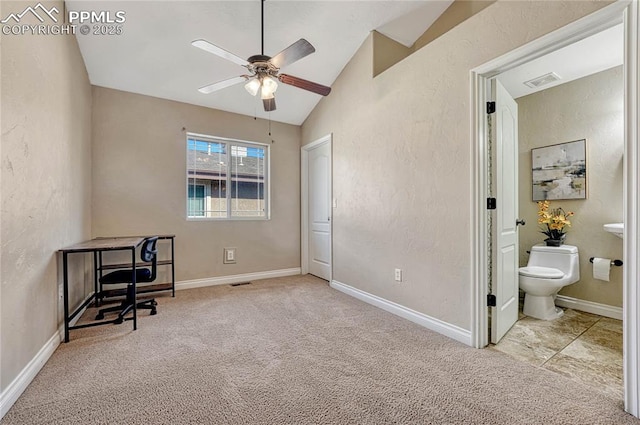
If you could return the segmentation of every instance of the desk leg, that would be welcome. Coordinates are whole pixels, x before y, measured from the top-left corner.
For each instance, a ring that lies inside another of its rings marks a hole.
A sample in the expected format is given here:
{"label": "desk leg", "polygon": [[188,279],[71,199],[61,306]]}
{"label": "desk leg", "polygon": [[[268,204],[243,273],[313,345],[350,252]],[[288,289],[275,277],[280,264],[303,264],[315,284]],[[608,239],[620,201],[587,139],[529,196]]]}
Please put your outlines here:
{"label": "desk leg", "polygon": [[93,253],[94,279],[94,294],[95,298],[94,301],[94,305],[95,307],[99,307],[101,303],[100,303],[98,283],[98,267],[102,267],[98,263],[98,254],[95,250]]}
{"label": "desk leg", "polygon": [[63,256],[63,292],[64,314],[64,341],[65,343],[69,342],[69,311],[68,288],[68,253],[64,251]]}
{"label": "desk leg", "polygon": [[172,297],[175,297],[175,267],[174,246],[174,238],[170,238],[171,246],[171,267],[172,281],[171,279],[172,285]]}
{"label": "desk leg", "polygon": [[132,272],[133,270],[132,276],[133,298],[133,330],[137,330],[137,299],[136,276],[136,252],[135,247],[132,250]]}

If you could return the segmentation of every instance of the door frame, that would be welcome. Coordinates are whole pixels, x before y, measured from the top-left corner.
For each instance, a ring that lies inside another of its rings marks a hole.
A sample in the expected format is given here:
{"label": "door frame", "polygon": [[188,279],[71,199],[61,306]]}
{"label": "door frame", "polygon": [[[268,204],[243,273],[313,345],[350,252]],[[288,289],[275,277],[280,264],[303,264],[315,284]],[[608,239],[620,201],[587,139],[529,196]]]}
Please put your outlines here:
{"label": "door frame", "polygon": [[[328,143],[331,157],[331,160],[333,155],[332,140],[333,133],[331,133],[301,147],[301,274],[307,274],[309,270],[308,256],[309,230],[309,223],[308,219],[309,207],[309,187],[308,189],[309,181],[308,177],[309,169],[309,152],[314,149]],[[329,209],[331,218],[330,225],[329,240],[330,277],[329,282],[332,282],[333,272],[333,251],[332,247],[333,237],[333,207],[331,204]],[[331,202],[333,202],[333,161],[331,161],[330,178],[330,182],[329,189]]]}
{"label": "door frame", "polygon": [[640,12],[637,0],[620,0],[591,14],[509,52],[470,71],[471,93],[471,112],[472,196],[471,200],[472,228],[471,260],[472,264],[471,340],[474,347],[481,348],[488,344],[488,309],[486,301],[488,290],[487,243],[489,235],[487,229],[488,212],[486,208],[487,188],[487,129],[485,105],[488,100],[487,80],[505,71],[554,51],[624,21],[625,130],[624,169],[624,223],[623,328],[624,409],[637,418],[640,414],[640,289],[637,284],[640,280],[638,257],[640,253],[640,197],[638,193],[640,186],[640,150],[638,113],[640,109],[640,67],[639,34]]}

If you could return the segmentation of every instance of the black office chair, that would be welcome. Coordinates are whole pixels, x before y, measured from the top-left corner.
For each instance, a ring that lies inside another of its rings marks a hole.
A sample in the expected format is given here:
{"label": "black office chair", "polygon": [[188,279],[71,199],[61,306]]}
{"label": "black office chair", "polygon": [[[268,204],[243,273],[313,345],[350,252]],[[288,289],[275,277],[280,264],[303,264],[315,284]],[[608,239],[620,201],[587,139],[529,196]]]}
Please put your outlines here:
{"label": "black office chair", "polygon": [[[96,316],[96,320],[103,320],[105,313],[119,311],[118,318],[113,321],[117,324],[123,323],[125,315],[132,310],[136,299],[132,282],[133,278],[133,269],[126,270],[119,270],[106,274],[99,279],[100,285],[106,285],[128,283],[127,287],[125,300],[118,306],[101,309]],[[142,246],[140,255],[143,262],[151,262],[151,269],[147,268],[136,268],[135,273],[135,277],[136,285],[140,283],[151,282],[156,279],[157,259],[157,255],[156,244],[159,237],[150,237],[145,240]],[[156,308],[157,302],[153,299],[147,299],[136,302],[137,309],[150,309],[150,315],[157,314]]]}

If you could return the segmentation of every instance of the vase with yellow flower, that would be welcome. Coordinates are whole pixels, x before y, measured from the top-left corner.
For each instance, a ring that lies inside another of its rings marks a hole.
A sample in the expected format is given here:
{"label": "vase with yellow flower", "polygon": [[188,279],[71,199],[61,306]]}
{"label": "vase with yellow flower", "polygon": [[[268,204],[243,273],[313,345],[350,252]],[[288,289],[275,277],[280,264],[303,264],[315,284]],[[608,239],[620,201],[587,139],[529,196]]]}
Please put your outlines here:
{"label": "vase with yellow flower", "polygon": [[547,236],[545,240],[547,246],[558,246],[562,245],[566,236],[567,229],[565,228],[572,226],[569,217],[574,216],[573,212],[564,210],[560,207],[550,208],[550,202],[547,200],[538,202],[538,223],[541,224],[541,232]]}

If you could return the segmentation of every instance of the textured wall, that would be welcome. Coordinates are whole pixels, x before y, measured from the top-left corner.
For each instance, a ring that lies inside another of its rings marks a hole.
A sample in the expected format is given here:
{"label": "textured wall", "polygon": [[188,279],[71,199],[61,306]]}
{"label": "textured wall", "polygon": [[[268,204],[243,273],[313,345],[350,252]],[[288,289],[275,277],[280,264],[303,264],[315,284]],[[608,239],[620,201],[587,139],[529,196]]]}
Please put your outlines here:
{"label": "textured wall", "polygon": [[[166,100],[98,87],[93,88],[93,236],[166,233],[176,234],[176,280],[187,280],[254,272],[300,267],[300,127],[272,122],[272,137],[268,137],[268,123],[264,120]],[[186,136],[183,127],[194,133],[259,142],[275,141],[271,146],[271,220],[235,221],[186,221]],[[236,247],[237,264],[223,264],[223,247]]]}
{"label": "textured wall", "polygon": [[435,39],[448,31],[465,20],[478,13],[497,0],[455,0],[436,21],[433,25],[426,30],[416,41],[412,47],[414,51],[423,47]]}
{"label": "textured wall", "polygon": [[[335,82],[331,95],[321,101],[303,125],[303,143],[309,143],[333,131],[333,188],[338,207],[334,210],[333,231],[334,279],[465,329],[470,329],[472,274],[471,267],[471,236],[472,204],[470,125],[470,70],[475,67],[602,7],[604,2],[506,2],[492,4],[373,79],[371,78],[372,40],[370,36]],[[393,271],[395,267],[404,269],[405,283],[395,283]]]}
{"label": "textured wall", "polygon": [[580,282],[562,289],[561,294],[580,299],[622,307],[622,267],[612,267],[610,283],[593,279],[592,266],[588,261],[591,256],[622,259],[624,241],[602,230],[603,224],[623,221],[623,153],[624,149],[623,80],[622,66],[517,99],[519,110],[519,166],[520,216],[529,223],[520,229],[520,263],[526,264],[528,257],[525,251],[545,239],[536,223],[537,215],[537,204],[532,202],[531,173],[531,148],[581,139],[587,139],[587,184],[588,198],[584,200],[564,200],[552,201],[551,206],[559,206],[576,213],[565,243],[578,246],[580,253]]}
{"label": "textured wall", "polygon": [[[5,389],[54,334],[62,320],[58,297],[59,282],[56,250],[90,237],[91,144],[91,89],[75,36],[8,36],[2,35],[1,87],[1,102],[2,127],[1,218],[2,247],[1,270],[1,389]],[[83,296],[84,264],[80,257],[73,265],[72,295],[74,303]],[[2,1],[0,16],[22,11],[26,2],[11,3]],[[58,2],[53,3],[62,11],[62,2]]]}
{"label": "textured wall", "polygon": [[376,76],[406,57],[411,53],[411,49],[403,45],[376,31],[372,31],[373,45],[373,76]]}

